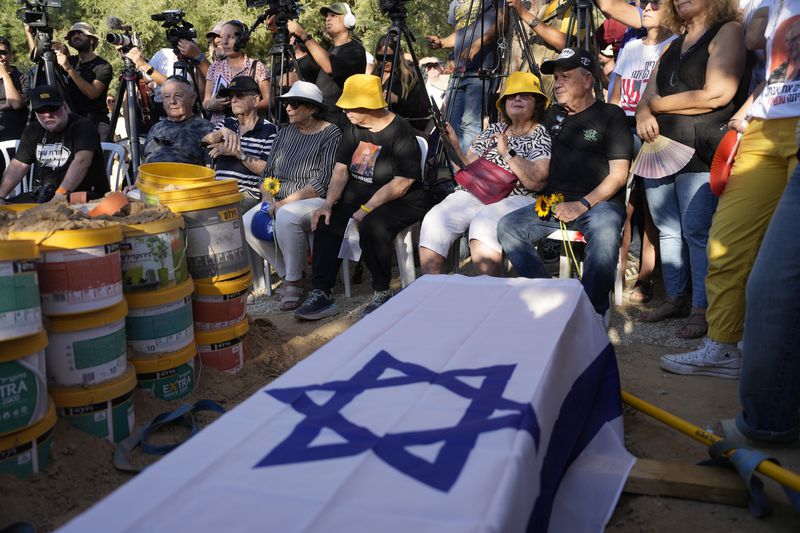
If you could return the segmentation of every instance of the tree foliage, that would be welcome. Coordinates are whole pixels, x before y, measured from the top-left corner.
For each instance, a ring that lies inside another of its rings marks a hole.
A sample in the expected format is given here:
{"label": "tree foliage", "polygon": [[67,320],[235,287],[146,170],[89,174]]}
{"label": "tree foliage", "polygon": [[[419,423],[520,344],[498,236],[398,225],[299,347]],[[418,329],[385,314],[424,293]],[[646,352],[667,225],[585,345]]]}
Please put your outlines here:
{"label": "tree foliage", "polygon": [[[151,20],[150,15],[169,9],[183,9],[186,13],[186,20],[194,24],[199,37],[198,42],[205,49],[204,35],[217,21],[237,19],[251,25],[261,11],[254,9],[247,9],[244,0],[164,0],[64,0],[62,9],[48,8],[51,26],[55,29],[53,39],[63,41],[72,22],[83,21],[91,23],[102,39],[97,54],[113,63],[116,75],[120,72],[121,62],[116,52],[104,39],[107,30],[106,16],[118,16],[142,36],[145,54],[150,56],[160,48],[168,46],[164,30],[159,23]],[[448,0],[412,0],[406,3],[408,27],[417,39],[414,45],[417,56],[431,55],[423,36],[430,34],[447,35],[453,30],[447,23]],[[390,27],[391,21],[380,12],[378,0],[351,0],[358,22],[354,33],[364,44],[367,51],[374,52],[374,44]],[[16,64],[21,68],[31,64],[26,55],[27,46],[22,25],[15,13],[20,7],[16,0],[0,0],[0,34],[10,39],[16,53]],[[324,20],[319,11],[321,7],[331,4],[332,0],[307,0],[301,2],[300,24],[319,39],[323,36]],[[272,43],[272,35],[263,24],[253,35],[247,51],[248,55],[267,60]]]}

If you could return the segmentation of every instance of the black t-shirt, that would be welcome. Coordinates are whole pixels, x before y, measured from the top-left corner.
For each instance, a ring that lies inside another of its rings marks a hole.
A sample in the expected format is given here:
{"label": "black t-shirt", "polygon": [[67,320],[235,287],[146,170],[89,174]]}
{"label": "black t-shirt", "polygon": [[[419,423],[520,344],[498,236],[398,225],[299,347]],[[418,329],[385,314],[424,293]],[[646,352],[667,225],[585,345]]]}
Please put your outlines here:
{"label": "black t-shirt", "polygon": [[[618,106],[600,102],[596,102],[585,110],[575,115],[566,115],[563,109],[557,105],[551,106],[545,114],[543,122],[552,139],[552,150],[547,193],[562,192],[567,201],[574,201],[586,195],[598,186],[609,174],[609,161],[621,159],[631,160],[633,151],[633,143],[625,112]],[[624,186],[610,201],[624,203]],[[558,126],[560,117],[564,117],[558,132]]]}
{"label": "black t-shirt", "polygon": [[309,53],[297,60],[297,67],[301,76],[303,81],[314,82],[316,81],[320,71],[320,68]]}
{"label": "black t-shirt", "polygon": [[[430,104],[428,100],[422,84],[419,79],[413,84],[405,98],[402,95],[402,80],[399,70],[394,76],[392,83],[393,86],[392,91],[398,97],[398,101],[390,105],[391,110],[409,121],[414,128],[420,131],[425,131],[428,124],[430,112]],[[383,84],[385,89],[388,85],[388,79]]]}
{"label": "black t-shirt", "polygon": [[68,78],[67,91],[74,107],[73,112],[91,118],[94,123],[109,122],[108,111],[106,105],[106,98],[109,85],[113,77],[112,65],[98,56],[91,60],[84,63],[80,63],[78,56],[71,56],[68,61],[83,79],[90,83],[98,80],[105,84],[105,88],[97,98],[91,99],[84,95],[72,79]]}
{"label": "black t-shirt", "polygon": [[12,66],[10,72],[13,84],[20,94],[24,105],[22,109],[16,110],[9,107],[7,101],[4,84],[0,81],[0,141],[7,140],[14,140],[19,139],[27,123],[28,115],[27,103],[30,90],[30,82],[28,76],[20,72],[17,68]]}
{"label": "black t-shirt", "polygon": [[35,120],[30,123],[23,132],[15,159],[29,165],[35,164],[34,188],[49,184],[60,185],[68,168],[74,159],[75,154],[79,151],[88,150],[93,152],[94,156],[84,178],[74,190],[94,192],[98,197],[110,190],[108,178],[105,171],[104,160],[97,128],[89,119],[70,113],[66,127],[62,132],[48,132]]}
{"label": "black t-shirt", "polygon": [[366,69],[366,53],[362,44],[354,39],[344,44],[332,48],[328,51],[332,72],[332,76],[320,69],[317,78],[317,84],[323,94],[323,101],[330,107],[334,106],[340,95],[346,79],[355,74],[363,74]]}
{"label": "black t-shirt", "polygon": [[420,186],[421,174],[421,152],[415,136],[415,131],[405,118],[396,115],[392,122],[381,131],[373,132],[361,127],[351,126],[345,129],[336,154],[336,162],[347,165],[349,170],[349,178],[342,197],[344,203],[357,205],[366,201],[379,189],[397,176],[417,180],[411,188]]}

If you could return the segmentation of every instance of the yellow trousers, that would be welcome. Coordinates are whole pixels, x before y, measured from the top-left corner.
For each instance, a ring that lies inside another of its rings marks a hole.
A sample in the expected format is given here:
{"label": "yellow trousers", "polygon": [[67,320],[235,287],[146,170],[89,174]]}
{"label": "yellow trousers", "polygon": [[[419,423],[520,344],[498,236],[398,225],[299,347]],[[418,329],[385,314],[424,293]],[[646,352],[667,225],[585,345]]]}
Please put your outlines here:
{"label": "yellow trousers", "polygon": [[746,283],[765,233],[777,204],[797,163],[796,155],[798,147],[795,134],[798,118],[766,120],[753,119],[743,135],[730,177],[713,218],[708,241],[708,269],[706,278],[708,337],[718,342],[735,343],[742,339],[745,311],[745,293]]}

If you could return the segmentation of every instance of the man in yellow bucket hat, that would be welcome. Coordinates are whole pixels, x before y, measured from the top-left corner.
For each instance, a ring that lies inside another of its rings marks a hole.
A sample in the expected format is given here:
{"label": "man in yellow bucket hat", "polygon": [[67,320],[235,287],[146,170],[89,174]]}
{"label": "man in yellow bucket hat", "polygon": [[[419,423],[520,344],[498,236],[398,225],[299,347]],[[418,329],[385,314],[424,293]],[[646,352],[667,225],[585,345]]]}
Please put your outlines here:
{"label": "man in yellow bucket hat", "polygon": [[295,314],[297,319],[316,320],[339,312],[331,293],[340,265],[338,257],[348,223],[357,224],[362,257],[372,276],[373,298],[363,313],[370,313],[390,298],[391,262],[394,238],[403,229],[421,220],[431,205],[421,183],[421,151],[412,126],[403,118],[389,111],[383,95],[380,77],[358,73],[347,79],[341,96],[335,104],[345,112],[350,125],[346,127],[337,151],[333,173],[324,204],[312,214],[312,229],[314,233],[314,250],[312,262],[312,292]]}

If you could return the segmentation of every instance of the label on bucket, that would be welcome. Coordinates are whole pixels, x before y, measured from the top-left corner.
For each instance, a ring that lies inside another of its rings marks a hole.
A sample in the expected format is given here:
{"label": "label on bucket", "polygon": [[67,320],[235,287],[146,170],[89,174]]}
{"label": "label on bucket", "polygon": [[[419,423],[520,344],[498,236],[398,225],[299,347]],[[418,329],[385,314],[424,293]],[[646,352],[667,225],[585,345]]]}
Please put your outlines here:
{"label": "label on bucket", "polygon": [[43,259],[38,266],[42,304],[45,314],[59,315],[86,312],[110,306],[122,301],[122,283],[119,248],[117,244],[43,253]]}
{"label": "label on bucket", "polygon": [[[0,473],[7,473],[21,478],[28,477],[45,469],[50,453],[53,429],[50,429],[43,435],[34,441],[24,443],[7,450],[0,450]],[[34,442],[36,446],[34,449]]]}
{"label": "label on bucket", "polygon": [[191,343],[194,339],[192,315],[191,294],[179,300],[163,305],[145,308],[130,308],[126,321],[127,346],[140,354],[150,354],[172,352],[184,347]]}
{"label": "label on bucket", "polygon": [[159,372],[144,374],[138,374],[139,387],[151,390],[155,397],[168,401],[177,400],[189,395],[193,390],[195,386],[194,365],[194,359],[175,368],[169,369]]}
{"label": "label on bucket", "polygon": [[207,345],[197,345],[198,353],[203,364],[219,370],[234,373],[239,371],[244,366],[245,356],[243,341],[244,337],[238,337],[219,343]]}
{"label": "label on bucket", "polygon": [[185,242],[185,235],[182,229],[175,229],[170,231],[152,235],[126,237],[120,245],[123,284],[124,292],[154,290],[173,286],[184,281],[188,275],[186,262],[184,254]]}
{"label": "label on bucket", "polygon": [[245,269],[248,264],[247,255],[244,245],[244,235],[237,205],[220,206],[221,207],[183,213],[187,226],[187,259],[189,271],[194,279],[213,278]]}
{"label": "label on bucket", "polygon": [[[39,393],[43,393],[46,386],[43,380],[43,376],[37,375],[33,368],[28,368],[19,361],[11,361],[4,363],[0,363],[0,434],[18,431],[35,422],[34,417],[37,413],[37,404],[41,398]],[[46,394],[42,394],[44,397],[42,402],[46,405],[47,399]]]}
{"label": "label on bucket", "polygon": [[96,437],[104,438],[112,442],[119,442],[129,435],[134,425],[132,397],[133,390],[113,400],[84,406],[72,407],[67,407],[59,409],[61,415],[73,426]]}
{"label": "label on bucket", "polygon": [[233,293],[217,296],[205,296],[195,295],[193,305],[195,327],[200,330],[221,329],[232,326],[242,321],[246,315],[246,297],[248,289]]}
{"label": "label on bucket", "polygon": [[0,341],[12,339],[34,334],[42,329],[41,309],[39,299],[39,292],[35,261],[5,261],[0,263],[0,309]]}
{"label": "label on bucket", "polygon": [[83,331],[55,333],[50,333],[50,343],[46,349],[48,377],[58,386],[68,386],[79,385],[88,386],[98,384],[120,376],[125,370],[126,364],[125,319],[108,325]]}

